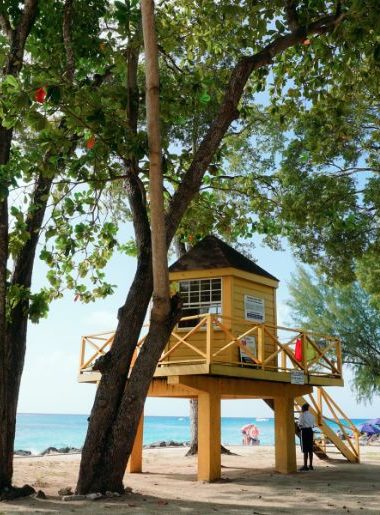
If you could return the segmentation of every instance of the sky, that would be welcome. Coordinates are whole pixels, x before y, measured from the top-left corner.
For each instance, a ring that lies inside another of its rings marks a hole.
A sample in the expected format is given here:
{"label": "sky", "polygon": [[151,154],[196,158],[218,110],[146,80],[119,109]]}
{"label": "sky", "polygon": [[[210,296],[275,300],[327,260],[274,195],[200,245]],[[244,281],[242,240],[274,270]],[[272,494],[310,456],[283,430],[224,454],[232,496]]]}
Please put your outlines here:
{"label": "sky", "polygon": [[[124,301],[135,270],[135,259],[117,254],[107,266],[109,281],[118,286],[114,294],[106,299],[85,305],[74,301],[74,294],[70,291],[61,299],[52,303],[48,318],[41,320],[39,324],[30,324],[29,328],[24,373],[22,378],[18,411],[22,413],[54,413],[87,414],[91,411],[95,393],[95,385],[77,382],[81,336],[115,329],[117,311]],[[280,280],[280,285],[277,291],[278,323],[288,325],[291,318],[286,302],[289,297],[287,286],[291,273],[295,271],[297,265],[288,248],[283,252],[271,250],[262,246],[258,240],[254,240],[255,248],[251,251],[259,265]],[[328,391],[347,415],[353,418],[372,418],[380,416],[380,397],[376,398],[372,404],[357,403],[350,387],[350,373],[345,371],[345,387],[328,388]],[[266,417],[274,415],[262,400],[231,400],[222,402],[222,416],[237,417],[249,414],[253,417]],[[175,399],[154,399],[148,398],[145,409],[145,415],[170,416],[187,416],[189,412],[189,404],[187,400]],[[44,270],[42,265],[38,263],[35,275],[35,285],[43,284]]]}

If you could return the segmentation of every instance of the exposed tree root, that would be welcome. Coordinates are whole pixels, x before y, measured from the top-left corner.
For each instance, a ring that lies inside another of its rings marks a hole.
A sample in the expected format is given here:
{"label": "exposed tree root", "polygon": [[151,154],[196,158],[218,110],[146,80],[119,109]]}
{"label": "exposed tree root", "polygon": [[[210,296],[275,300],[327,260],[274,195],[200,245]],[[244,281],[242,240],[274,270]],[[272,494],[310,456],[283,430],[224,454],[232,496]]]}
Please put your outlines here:
{"label": "exposed tree root", "polygon": [[16,487],[12,486],[10,487],[6,487],[1,490],[0,491],[0,501],[11,500],[23,497],[26,497],[31,495],[35,493],[35,489],[29,485],[28,486],[27,484],[22,487]]}

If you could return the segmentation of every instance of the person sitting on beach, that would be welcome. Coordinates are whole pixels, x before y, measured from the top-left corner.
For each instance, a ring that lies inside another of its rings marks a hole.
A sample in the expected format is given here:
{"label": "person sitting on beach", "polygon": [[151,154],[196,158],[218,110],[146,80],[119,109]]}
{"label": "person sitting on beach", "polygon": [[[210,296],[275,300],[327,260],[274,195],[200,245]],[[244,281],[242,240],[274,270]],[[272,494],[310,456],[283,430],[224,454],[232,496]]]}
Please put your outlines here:
{"label": "person sitting on beach", "polygon": [[[300,471],[304,471],[313,470],[313,428],[315,424],[315,419],[312,413],[309,412],[309,406],[306,402],[302,407],[302,411],[300,416],[298,420],[298,425],[301,431],[301,448],[303,453],[304,459],[304,465],[300,469]],[[308,457],[309,459],[309,467],[308,464]]]}

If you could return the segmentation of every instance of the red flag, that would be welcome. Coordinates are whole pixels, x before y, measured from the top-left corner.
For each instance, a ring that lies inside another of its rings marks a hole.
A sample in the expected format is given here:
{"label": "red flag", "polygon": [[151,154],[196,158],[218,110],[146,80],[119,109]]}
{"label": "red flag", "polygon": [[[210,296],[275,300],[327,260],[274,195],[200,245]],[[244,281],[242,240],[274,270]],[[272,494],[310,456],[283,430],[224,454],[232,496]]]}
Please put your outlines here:
{"label": "red flag", "polygon": [[296,341],[295,348],[295,359],[300,362],[302,361],[302,341],[299,337]]}

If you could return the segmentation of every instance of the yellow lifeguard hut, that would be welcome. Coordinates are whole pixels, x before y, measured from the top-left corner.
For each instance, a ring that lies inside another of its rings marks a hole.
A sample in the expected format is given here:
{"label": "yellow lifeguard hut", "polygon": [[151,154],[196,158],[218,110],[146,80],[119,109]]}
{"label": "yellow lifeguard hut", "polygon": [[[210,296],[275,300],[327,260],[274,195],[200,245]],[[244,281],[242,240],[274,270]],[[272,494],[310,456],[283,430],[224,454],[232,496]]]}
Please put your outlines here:
{"label": "yellow lifeguard hut", "polygon": [[[307,399],[316,417],[318,425],[326,438],[315,444],[315,452],[322,457],[327,457],[326,441],[333,444],[350,462],[359,462],[359,450],[356,428],[322,387],[327,386],[343,386],[341,348],[337,337],[277,326],[276,292],[279,282],[274,276],[214,236],[208,236],[169,268],[172,289],[180,292],[184,302],[182,318],[172,334],[158,363],[148,395],[154,397],[198,398],[198,480],[216,480],[221,475],[221,414],[220,407],[222,399],[263,399],[273,408],[275,419],[275,467],[278,472],[286,473],[296,471],[294,411]],[[100,379],[99,372],[92,371],[93,362],[112,346],[113,332],[82,337],[79,382],[95,382]],[[142,468],[142,442],[143,422],[142,418],[129,464],[130,472],[139,472]],[[347,439],[340,439],[327,423],[333,420]],[[356,438],[349,438],[348,429]],[[144,335],[138,345],[144,345]],[[325,407],[328,411],[328,417],[323,412]],[[318,396],[312,396],[314,388]]]}

